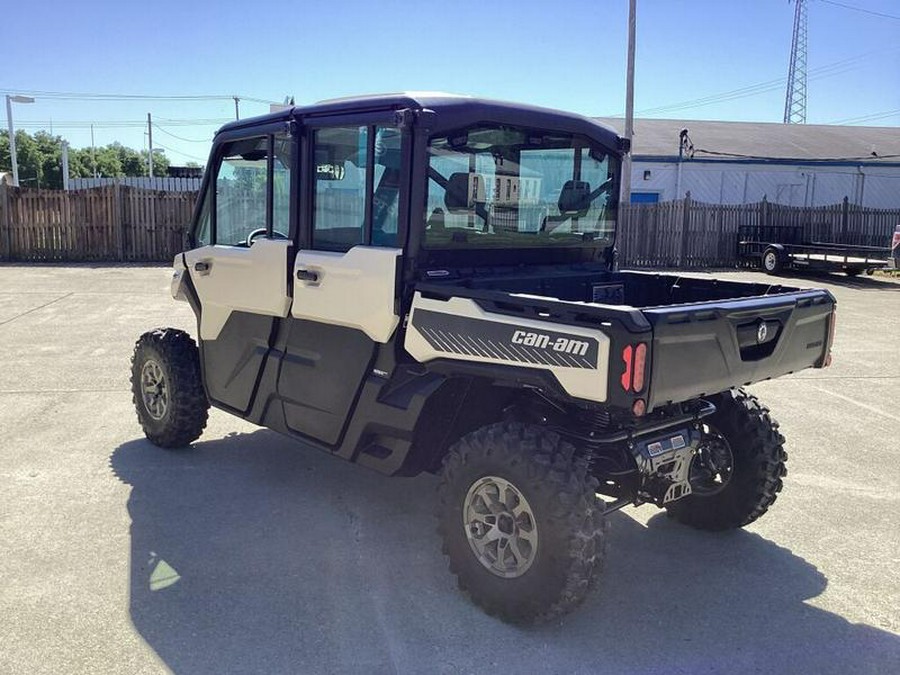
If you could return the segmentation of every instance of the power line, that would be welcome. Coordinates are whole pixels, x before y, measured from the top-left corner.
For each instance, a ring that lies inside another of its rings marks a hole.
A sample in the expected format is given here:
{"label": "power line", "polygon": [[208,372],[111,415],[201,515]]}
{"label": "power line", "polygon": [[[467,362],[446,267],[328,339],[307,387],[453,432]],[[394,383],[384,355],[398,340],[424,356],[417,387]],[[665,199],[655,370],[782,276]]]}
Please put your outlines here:
{"label": "power line", "polygon": [[[636,113],[644,116],[687,109],[695,108],[757,95],[781,89],[787,81],[787,77],[781,77],[728,91],[638,111]],[[861,61],[877,54],[896,51],[895,49],[881,49],[868,52],[817,67],[809,70],[809,80],[816,80],[848,72],[858,67]],[[614,117],[621,116],[618,112]]]}
{"label": "power line", "polygon": [[152,125],[158,130],[165,134],[174,138],[185,142],[200,143],[208,144],[212,142],[212,138],[204,139],[191,139],[180,136],[170,132],[165,129],[157,124]]}
{"label": "power line", "polygon": [[[72,129],[96,127],[97,128],[142,128],[146,126],[146,120],[111,120],[101,121],[79,120],[53,120],[53,127]],[[213,126],[218,127],[234,120],[231,117],[223,118],[173,119],[157,118],[167,126],[181,126],[185,127],[200,126]],[[49,126],[49,121],[17,121],[16,126],[22,128],[45,128]],[[158,128],[158,124],[153,125]]]}
{"label": "power line", "polygon": [[173,149],[156,141],[155,140],[154,147],[162,148],[173,153],[180,155],[187,158],[202,162],[206,162],[208,158],[206,157],[201,157]]}
{"label": "power line", "polygon": [[852,118],[848,118],[832,122],[829,124],[852,124],[862,122],[872,121],[896,116],[900,116],[900,109],[895,109]]}
{"label": "power line", "polygon": [[93,93],[85,92],[65,92],[41,90],[9,89],[0,89],[0,94],[22,94],[37,97],[64,100],[124,100],[189,101],[232,100],[237,96],[242,100],[264,104],[277,103],[277,101],[239,95],[154,95],[132,94]]}
{"label": "power line", "polygon": [[900,20],[900,16],[880,12],[838,2],[834,0],[820,0],[820,2],[867,14],[895,20]]}

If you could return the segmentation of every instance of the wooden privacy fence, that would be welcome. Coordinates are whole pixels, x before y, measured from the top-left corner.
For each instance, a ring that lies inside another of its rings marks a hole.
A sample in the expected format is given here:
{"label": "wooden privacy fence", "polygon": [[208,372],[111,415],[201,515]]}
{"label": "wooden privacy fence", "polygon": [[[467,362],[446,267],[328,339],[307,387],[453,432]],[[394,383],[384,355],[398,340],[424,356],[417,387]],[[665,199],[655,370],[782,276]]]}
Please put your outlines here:
{"label": "wooden privacy fence", "polygon": [[182,249],[183,233],[190,221],[197,192],[164,192],[117,185],[69,192],[26,188],[11,188],[2,184],[0,188],[0,255],[3,259],[40,262],[69,261],[169,261]]}
{"label": "wooden privacy fence", "polygon": [[[30,261],[169,261],[183,249],[183,231],[189,225],[197,193],[156,191],[117,185],[67,192],[0,186],[0,259]],[[818,207],[792,207],[767,202],[733,205],[706,204],[693,201],[689,195],[683,200],[655,204],[623,205],[619,212],[618,250],[621,267],[659,267],[692,269],[735,266],[740,262],[737,257],[738,227],[743,225],[802,226],[807,240],[888,247],[895,226],[900,223],[900,209],[885,210],[869,209],[850,204],[846,198],[840,204]]]}
{"label": "wooden privacy fence", "polygon": [[692,201],[689,192],[686,199],[655,204],[631,204],[620,207],[617,243],[620,267],[661,267],[691,269],[735,266],[741,263],[737,256],[738,227],[744,225],[783,226],[801,226],[806,240],[883,247],[887,252],[894,229],[900,222],[900,209],[872,209],[850,204],[846,197],[841,204],[817,207],[796,207],[770,203],[764,200],[759,203],[731,205],[709,204]]}

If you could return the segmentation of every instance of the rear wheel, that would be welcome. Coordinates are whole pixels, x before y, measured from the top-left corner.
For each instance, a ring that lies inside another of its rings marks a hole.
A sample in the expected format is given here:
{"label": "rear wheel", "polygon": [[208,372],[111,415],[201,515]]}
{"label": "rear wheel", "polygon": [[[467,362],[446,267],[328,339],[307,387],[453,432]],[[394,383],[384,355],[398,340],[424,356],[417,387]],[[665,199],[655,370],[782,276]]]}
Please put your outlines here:
{"label": "rear wheel", "polygon": [[606,528],[602,502],[596,498],[597,480],[589,475],[587,462],[575,455],[575,448],[554,433],[537,426],[512,422],[490,425],[464,436],[451,448],[445,461],[439,490],[438,511],[439,529],[452,572],[457,576],[460,587],[486,612],[509,622],[522,623],[547,620],[570,611],[584,599],[602,565],[605,550]]}
{"label": "rear wheel", "polygon": [[783,261],[777,248],[769,247],[764,252],[762,258],[762,266],[765,272],[769,274],[776,275],[782,271],[784,266]]}
{"label": "rear wheel", "polygon": [[148,439],[156,445],[167,448],[185,447],[200,436],[207,422],[209,404],[203,387],[197,346],[188,334],[179,330],[167,328],[153,330],[142,335],[136,343],[132,359],[131,379],[133,400],[139,421]]}
{"label": "rear wheel", "polygon": [[863,270],[858,268],[849,268],[851,269],[846,269],[844,270],[845,274],[849,277],[853,277],[857,276],[861,274]]}
{"label": "rear wheel", "polygon": [[691,471],[692,494],[666,506],[669,517],[687,525],[704,530],[722,530],[742,527],[761,517],[774,502],[783,485],[782,478],[787,474],[785,464],[787,455],[783,448],[784,438],[778,430],[778,425],[755,397],[741,390],[731,390],[718,395],[713,399],[718,411],[704,420],[707,426],[703,444],[692,462]]}

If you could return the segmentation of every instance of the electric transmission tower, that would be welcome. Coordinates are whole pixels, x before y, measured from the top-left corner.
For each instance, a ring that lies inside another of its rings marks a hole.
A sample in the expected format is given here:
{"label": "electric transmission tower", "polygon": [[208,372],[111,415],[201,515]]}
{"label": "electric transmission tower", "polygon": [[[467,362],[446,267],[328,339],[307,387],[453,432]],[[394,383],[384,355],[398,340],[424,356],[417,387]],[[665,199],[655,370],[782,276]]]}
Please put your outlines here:
{"label": "electric transmission tower", "polygon": [[784,124],[806,124],[807,113],[807,0],[794,0],[795,6],[792,41],[784,114]]}

